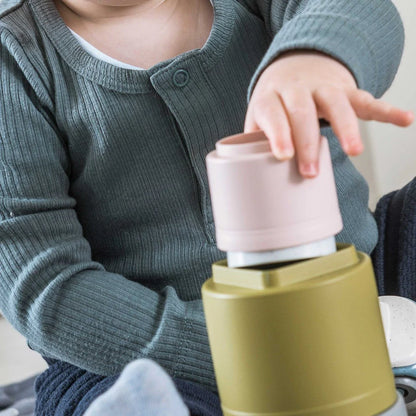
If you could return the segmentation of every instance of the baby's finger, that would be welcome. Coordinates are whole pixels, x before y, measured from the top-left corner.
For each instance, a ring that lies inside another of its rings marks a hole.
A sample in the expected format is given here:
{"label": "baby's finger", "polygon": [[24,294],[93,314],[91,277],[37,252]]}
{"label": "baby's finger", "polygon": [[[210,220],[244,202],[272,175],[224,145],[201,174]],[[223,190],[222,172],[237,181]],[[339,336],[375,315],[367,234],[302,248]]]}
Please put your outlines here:
{"label": "baby's finger", "polygon": [[315,177],[318,173],[318,165],[320,138],[320,134],[317,110],[312,96],[309,90],[297,89],[290,89],[282,91],[281,95],[289,120],[292,133],[292,139],[295,146],[298,162],[299,171],[303,177]]}
{"label": "baby's finger", "polygon": [[405,127],[411,124],[414,120],[414,116],[412,112],[399,109],[381,100],[375,99],[371,94],[366,91],[360,90],[355,90],[349,94],[350,101],[358,117],[364,120],[372,120],[394,124],[398,126]]}
{"label": "baby's finger", "polygon": [[253,108],[255,123],[265,134],[269,140],[272,152],[278,159],[282,160],[289,159],[294,156],[294,149],[291,137],[290,125],[287,119],[286,113],[279,96],[275,93],[271,93],[256,102]]}
{"label": "baby's finger", "polygon": [[257,124],[255,120],[253,112],[251,108],[251,106],[250,105],[246,114],[244,126],[244,133],[249,133],[261,130],[261,129]]}
{"label": "baby's finger", "polygon": [[323,117],[329,121],[345,152],[350,155],[356,155],[362,152],[363,147],[360,135],[359,126],[357,116],[351,105],[348,97],[343,90],[333,87],[326,87],[316,90],[313,94],[318,110]]}

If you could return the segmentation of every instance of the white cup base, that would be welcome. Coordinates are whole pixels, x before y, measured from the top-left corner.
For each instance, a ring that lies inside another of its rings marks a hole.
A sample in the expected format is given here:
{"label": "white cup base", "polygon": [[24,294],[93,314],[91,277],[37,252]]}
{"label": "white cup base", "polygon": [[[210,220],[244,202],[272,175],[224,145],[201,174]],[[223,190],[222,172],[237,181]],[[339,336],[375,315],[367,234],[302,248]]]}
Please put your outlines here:
{"label": "white cup base", "polygon": [[236,268],[237,267],[245,267],[291,261],[304,259],[324,256],[336,252],[335,236],[332,236],[321,240],[297,246],[269,251],[247,252],[227,252],[227,257],[228,267]]}

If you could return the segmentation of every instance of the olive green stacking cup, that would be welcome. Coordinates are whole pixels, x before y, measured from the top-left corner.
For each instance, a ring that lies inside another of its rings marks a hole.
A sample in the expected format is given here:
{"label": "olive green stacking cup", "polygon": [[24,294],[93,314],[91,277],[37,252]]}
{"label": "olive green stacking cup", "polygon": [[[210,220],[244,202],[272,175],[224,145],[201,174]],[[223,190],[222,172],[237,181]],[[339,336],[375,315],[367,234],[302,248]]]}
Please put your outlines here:
{"label": "olive green stacking cup", "polygon": [[202,293],[213,360],[224,416],[369,416],[381,413],[395,404],[397,397],[382,325],[375,281],[370,258],[350,245],[338,245],[337,252],[327,256],[280,266],[234,269],[228,268],[225,260],[213,264],[213,276],[203,284]]}

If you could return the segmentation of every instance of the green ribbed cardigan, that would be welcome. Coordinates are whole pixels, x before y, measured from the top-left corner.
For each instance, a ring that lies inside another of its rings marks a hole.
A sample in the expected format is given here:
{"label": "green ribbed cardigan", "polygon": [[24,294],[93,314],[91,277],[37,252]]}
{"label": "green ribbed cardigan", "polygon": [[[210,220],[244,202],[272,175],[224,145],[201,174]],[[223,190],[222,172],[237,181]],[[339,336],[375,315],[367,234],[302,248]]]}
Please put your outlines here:
{"label": "green ribbed cardigan", "polygon": [[[190,51],[144,71],[123,69],[93,58],[84,51],[62,21],[51,0],[25,0],[5,11],[0,19],[1,58],[0,143],[0,310],[27,339],[31,347],[47,356],[60,359],[100,374],[118,373],[126,363],[141,356],[157,360],[172,375],[216,388],[200,295],[200,286],[210,274],[211,263],[225,257],[216,247],[204,158],[219,138],[242,131],[248,95],[261,71],[282,51],[299,48],[316,49],[337,58],[351,70],[359,86],[380,97],[393,80],[401,57],[404,36],[400,17],[390,0],[214,0],[215,17],[210,37],[202,49]],[[378,239],[375,223],[367,207],[368,186],[343,153],[329,128],[322,132],[329,137],[344,226],[337,240],[355,243],[359,249],[370,253]]]}

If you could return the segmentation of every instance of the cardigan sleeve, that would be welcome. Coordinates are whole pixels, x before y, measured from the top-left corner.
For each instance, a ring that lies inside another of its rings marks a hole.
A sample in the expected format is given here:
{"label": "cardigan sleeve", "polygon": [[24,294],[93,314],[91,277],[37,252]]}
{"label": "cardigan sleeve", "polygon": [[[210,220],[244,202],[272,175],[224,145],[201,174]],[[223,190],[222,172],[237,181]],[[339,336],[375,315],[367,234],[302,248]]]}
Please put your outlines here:
{"label": "cardigan sleeve", "polygon": [[90,243],[85,239],[75,210],[76,202],[70,192],[71,165],[64,133],[60,132],[53,116],[54,98],[42,81],[41,68],[31,65],[18,41],[6,30],[0,29],[0,84],[1,88],[0,113],[0,309],[4,315],[27,339],[31,347],[48,357],[65,361],[95,373],[106,375],[118,373],[129,362],[137,358],[146,357],[156,360],[172,375],[200,383],[215,389],[215,381],[201,301],[182,301],[170,285],[158,293],[119,274],[107,271],[104,266],[92,259]]}
{"label": "cardigan sleeve", "polygon": [[268,31],[272,40],[269,48],[253,77],[249,89],[249,98],[262,71],[283,52],[296,49],[311,49],[326,53],[346,65],[354,76],[359,88],[369,91],[376,97],[380,97],[392,83],[401,59],[404,42],[404,31],[400,15],[391,0],[238,0],[247,8],[264,19]]}

